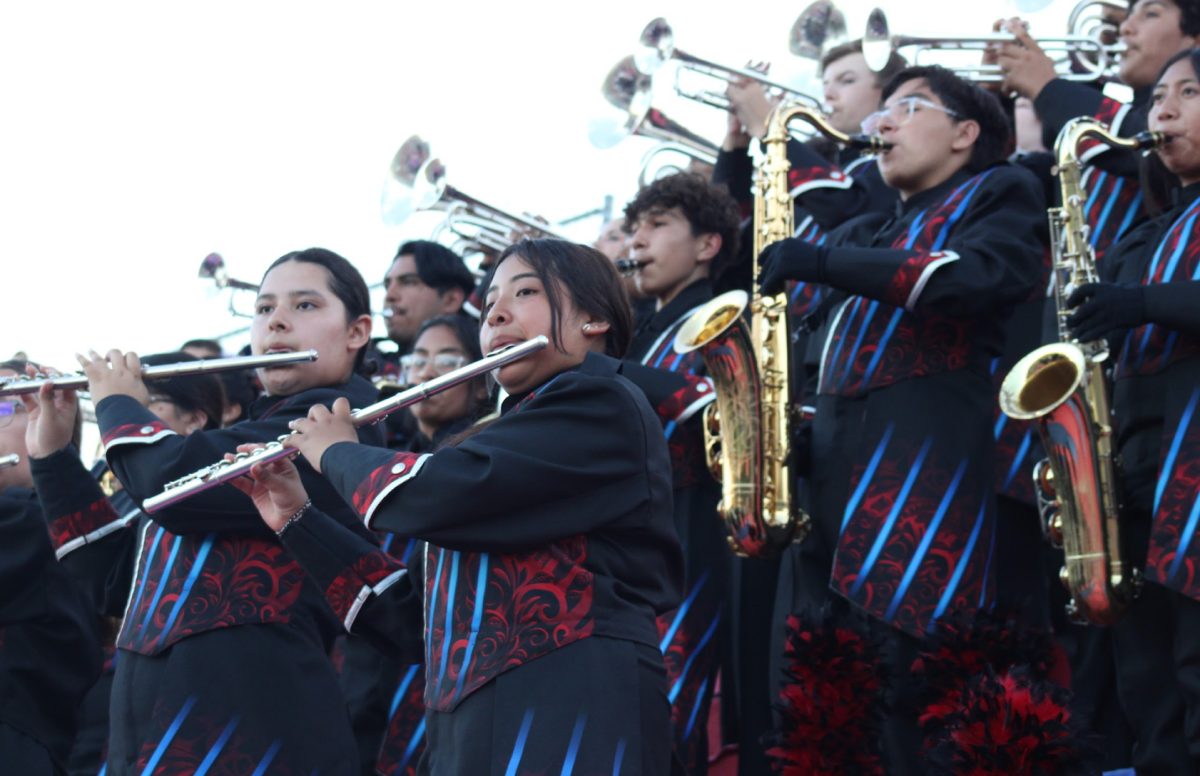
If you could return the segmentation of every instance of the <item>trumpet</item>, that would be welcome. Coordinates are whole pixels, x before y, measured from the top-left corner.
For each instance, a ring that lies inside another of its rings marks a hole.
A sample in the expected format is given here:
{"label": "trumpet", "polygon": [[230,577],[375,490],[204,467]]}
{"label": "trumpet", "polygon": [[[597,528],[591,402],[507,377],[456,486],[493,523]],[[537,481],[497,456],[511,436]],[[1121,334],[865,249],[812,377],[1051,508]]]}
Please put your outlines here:
{"label": "trumpet", "polygon": [[20,455],[14,453],[0,456],[0,469],[13,467],[19,464],[21,460]]}
{"label": "trumpet", "polygon": [[[265,368],[318,360],[318,353],[315,349],[304,351],[267,354],[255,356],[239,356],[191,361],[142,368],[142,380],[148,380],[206,374],[254,368]],[[0,396],[10,396],[35,393],[44,385],[48,383],[58,390],[87,388],[88,382],[86,375],[76,374],[31,379],[21,378],[0,378]]]}
{"label": "trumpet", "polygon": [[[546,336],[540,335],[522,343],[507,346],[472,363],[402,391],[388,398],[352,412],[351,417],[354,426],[359,427],[377,422],[393,411],[409,406],[464,382],[526,357],[545,348],[549,341]],[[246,475],[254,466],[294,457],[299,451],[283,445],[293,434],[285,434],[253,452],[237,453],[231,461],[220,461],[180,479],[168,483],[162,493],[147,499],[143,504],[143,510],[148,514],[153,514],[194,495]]]}
{"label": "trumpet", "polygon": [[480,250],[501,251],[513,242],[512,233],[532,233],[537,236],[568,239],[540,221],[515,215],[477,199],[448,184],[445,165],[431,153],[429,144],[414,134],[404,142],[393,158],[382,194],[381,215],[384,222],[390,225],[400,224],[416,211],[437,210],[445,213],[445,220],[438,232],[448,230],[460,238],[465,247],[477,246]]}
{"label": "trumpet", "polygon": [[738,79],[746,79],[760,83],[767,89],[782,95],[786,101],[801,102],[815,109],[820,109],[820,102],[812,97],[770,80],[760,71],[729,67],[688,53],[675,46],[673,28],[664,18],[660,17],[651,21],[643,30],[640,37],[641,48],[633,58],[637,71],[651,77],[672,59],[679,63],[674,86],[676,94],[725,111],[731,110],[731,103],[722,91],[708,90],[689,90],[680,82],[680,76],[687,71],[719,81],[727,85]]}
{"label": "trumpet", "polygon": [[626,56],[617,63],[606,76],[601,89],[604,100],[621,112],[620,120],[614,121],[603,119],[593,120],[589,128],[589,138],[595,147],[604,149],[612,147],[629,136],[635,135],[659,140],[696,159],[710,164],[715,162],[719,149],[719,145],[687,129],[650,104],[651,78],[638,70],[633,56]]}
{"label": "trumpet", "polygon": [[[892,54],[902,49],[913,49],[910,64],[920,65],[920,54],[931,51],[968,51],[981,55],[992,46],[1015,41],[1016,37],[1008,33],[997,33],[969,36],[934,36],[890,35],[886,14],[876,7],[869,15],[862,45],[864,58],[871,70],[878,72],[883,70]],[[1106,43],[1097,35],[1068,34],[1060,37],[1037,38],[1037,43],[1055,62],[1058,77],[1067,80],[1089,82],[1112,76],[1115,72],[1117,58],[1125,47],[1119,43]],[[976,63],[947,67],[961,77],[976,83],[1000,83],[1005,78],[997,65]]]}
{"label": "trumpet", "polygon": [[829,50],[848,41],[847,27],[844,15],[830,0],[815,0],[805,8],[794,22],[789,34],[789,49],[791,53],[802,58],[819,61]]}

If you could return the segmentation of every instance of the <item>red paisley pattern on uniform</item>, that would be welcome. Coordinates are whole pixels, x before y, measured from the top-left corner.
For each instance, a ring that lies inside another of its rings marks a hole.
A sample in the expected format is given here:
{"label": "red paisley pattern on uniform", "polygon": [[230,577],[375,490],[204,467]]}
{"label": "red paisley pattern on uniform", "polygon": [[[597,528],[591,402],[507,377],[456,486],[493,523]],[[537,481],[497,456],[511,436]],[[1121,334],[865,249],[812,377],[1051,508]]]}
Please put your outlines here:
{"label": "red paisley pattern on uniform", "polygon": [[[993,571],[987,562],[991,538],[991,514],[983,513],[984,524],[976,530],[981,518],[979,498],[963,498],[963,494],[986,492],[992,484],[963,478],[899,602],[894,600],[929,529],[954,479],[960,462],[939,458],[936,444],[931,446],[916,478],[905,483],[917,463],[918,449],[890,451],[881,461],[858,506],[839,538],[832,578],[836,590],[859,607],[913,635],[922,638],[961,562],[966,564],[943,615],[962,609],[969,611],[977,608],[985,583],[991,592]],[[912,486],[880,551],[861,584],[859,578],[881,530],[887,523],[905,484]],[[865,473],[865,467],[857,467],[851,482],[852,493]],[[977,536],[972,547],[970,537]]]}
{"label": "red paisley pattern on uniform", "polygon": [[[242,776],[251,773],[269,756],[269,766],[264,772],[286,776],[300,772],[295,763],[289,764],[275,742],[252,740],[241,734],[238,718],[220,718],[202,714],[193,708],[195,702],[193,698],[182,709],[168,709],[160,701],[153,712],[159,734],[141,744],[135,769],[136,773],[171,774],[196,773],[215,748],[217,756],[209,762],[205,773],[214,776]],[[147,768],[164,738],[169,735],[171,740],[155,762],[151,772]],[[221,738],[232,725],[232,730],[225,741],[217,748]],[[169,731],[172,725],[177,719],[180,724],[173,734]]]}
{"label": "red paisley pattern on uniform", "polygon": [[[245,536],[176,536],[168,532],[148,530],[146,542],[160,541],[143,587],[140,578],[135,580],[134,607],[127,615],[118,638],[118,647],[147,655],[157,654],[186,636],[219,628],[252,623],[287,622],[290,618],[289,610],[298,599],[305,576],[299,564],[287,557],[283,548],[277,541]],[[142,556],[148,558],[153,548],[145,547]],[[186,595],[183,605],[176,607],[181,595]],[[198,558],[203,565],[193,574]],[[192,588],[184,592],[189,578]]]}
{"label": "red paisley pattern on uniform", "polygon": [[53,546],[57,549],[72,540],[87,535],[120,518],[108,500],[103,498],[88,505],[81,511],[55,518],[50,521],[49,529]]}
{"label": "red paisley pattern on uniform", "polygon": [[409,475],[415,463],[422,455],[414,453],[402,452],[396,454],[385,464],[373,470],[369,474],[356,489],[352,498],[352,506],[359,515],[365,516],[367,511],[378,496],[394,479]]}
{"label": "red paisley pattern on uniform", "polygon": [[[1197,501],[1200,497],[1200,420],[1193,413],[1187,428],[1183,430],[1178,451],[1169,472],[1161,472],[1166,463],[1167,448],[1171,445],[1176,434],[1166,432],[1160,462],[1160,475],[1167,478],[1154,518],[1147,560],[1146,578],[1195,599],[1200,599],[1200,535],[1184,536],[1191,512],[1197,508]],[[1175,424],[1165,426],[1170,432],[1174,432],[1180,427],[1178,419]],[[1187,543],[1181,559],[1177,556],[1186,537]]]}
{"label": "red paisley pattern on uniform", "polygon": [[325,598],[339,619],[343,622],[364,586],[372,587],[390,575],[400,570],[403,566],[381,551],[367,554],[360,557],[333,580],[325,591]]}
{"label": "red paisley pattern on uniform", "polygon": [[417,764],[425,747],[423,724],[425,709],[423,699],[425,688],[424,675],[421,670],[417,670],[388,722],[375,766],[376,772],[388,776],[414,776]]}
{"label": "red paisley pattern on uniform", "polygon": [[[454,572],[452,562],[444,556],[438,565],[437,554],[452,552],[431,547],[427,563],[426,617],[429,661],[427,670],[426,707],[439,711],[451,711],[462,698],[503,672],[592,634],[593,628],[593,573],[585,569],[586,538],[580,534],[527,552],[501,555],[459,553],[457,579],[448,579]],[[479,630],[473,641],[471,629],[478,592],[479,569],[484,556],[488,559]],[[445,607],[448,601],[453,607],[447,634]],[[452,583],[457,590],[453,598],[447,596]],[[436,610],[429,609],[436,589]],[[440,564],[441,582],[434,578]]]}

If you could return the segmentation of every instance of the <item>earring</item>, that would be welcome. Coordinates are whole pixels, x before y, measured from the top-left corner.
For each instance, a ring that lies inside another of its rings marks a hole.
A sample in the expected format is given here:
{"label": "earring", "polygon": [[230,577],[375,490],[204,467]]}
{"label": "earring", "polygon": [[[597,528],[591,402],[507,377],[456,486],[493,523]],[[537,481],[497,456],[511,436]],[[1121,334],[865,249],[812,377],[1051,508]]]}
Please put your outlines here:
{"label": "earring", "polygon": [[592,324],[590,322],[588,323],[584,323],[582,326],[583,331],[586,332],[590,332],[592,328]]}

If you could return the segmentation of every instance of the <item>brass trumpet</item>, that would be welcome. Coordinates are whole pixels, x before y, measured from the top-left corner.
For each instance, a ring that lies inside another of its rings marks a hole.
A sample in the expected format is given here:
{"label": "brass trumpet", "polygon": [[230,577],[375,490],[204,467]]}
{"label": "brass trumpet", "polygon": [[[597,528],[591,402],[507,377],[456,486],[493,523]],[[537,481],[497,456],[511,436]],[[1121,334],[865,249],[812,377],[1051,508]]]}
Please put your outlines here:
{"label": "brass trumpet", "polygon": [[398,225],[416,211],[435,210],[445,213],[445,220],[438,231],[448,230],[460,239],[460,248],[471,248],[499,252],[513,243],[513,233],[531,233],[537,236],[568,239],[543,222],[510,213],[467,194],[446,182],[446,166],[431,153],[430,145],[416,134],[404,142],[393,158],[382,194],[381,215],[385,224]]}
{"label": "brass trumpet", "polygon": [[[391,397],[354,411],[351,416],[354,426],[359,427],[374,423],[396,410],[409,406],[466,381],[494,370],[544,349],[549,341],[546,336],[540,335],[524,342],[508,346],[465,366],[400,392]],[[299,452],[282,444],[293,435],[287,434],[251,453],[238,453],[232,461],[220,461],[180,479],[168,483],[162,493],[145,500],[143,510],[149,515],[187,499],[196,494],[229,482],[247,474],[253,466],[293,457]]]}
{"label": "brass trumpet", "polygon": [[9,468],[18,465],[21,459],[20,455],[14,453],[0,456],[0,469]]}
{"label": "brass trumpet", "polygon": [[[254,368],[264,368],[317,360],[318,354],[316,350],[267,354],[256,356],[239,356],[183,362],[145,367],[142,371],[142,379],[149,380],[223,372]],[[88,384],[86,375],[75,374],[33,379],[9,377],[0,379],[0,397],[36,393],[44,384],[51,383],[56,390],[86,388]]]}
{"label": "brass trumpet", "polygon": [[[884,69],[892,53],[904,49],[914,49],[909,58],[912,65],[921,64],[920,55],[932,51],[968,51],[980,56],[993,45],[1014,42],[1015,36],[1009,33],[995,33],[967,36],[937,36],[891,35],[885,12],[876,7],[869,15],[862,43],[863,55],[869,67],[876,73]],[[1069,34],[1064,36],[1037,38],[1037,43],[1055,61],[1058,77],[1066,80],[1090,82],[1115,75],[1117,58],[1125,47],[1119,43],[1105,43],[1101,35],[1093,30],[1092,34]],[[963,78],[978,83],[1001,83],[1005,78],[998,66],[976,62],[947,67]],[[1095,4],[1087,1],[1082,6]]]}

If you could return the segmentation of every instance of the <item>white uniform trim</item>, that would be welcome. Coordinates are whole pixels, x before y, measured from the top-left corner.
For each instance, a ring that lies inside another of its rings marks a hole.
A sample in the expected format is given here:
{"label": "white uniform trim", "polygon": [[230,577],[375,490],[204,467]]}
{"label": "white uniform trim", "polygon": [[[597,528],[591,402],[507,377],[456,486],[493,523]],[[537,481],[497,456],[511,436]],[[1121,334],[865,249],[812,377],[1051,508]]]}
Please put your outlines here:
{"label": "white uniform trim", "polygon": [[165,428],[158,432],[148,436],[129,436],[119,437],[108,442],[105,446],[105,455],[110,450],[120,445],[127,444],[151,444],[172,435],[178,435],[173,430]]}
{"label": "white uniform trim", "polygon": [[372,594],[379,596],[407,573],[407,569],[399,569],[373,586],[369,585],[364,585],[357,595],[343,622],[346,631],[350,632],[354,621],[363,606]]}
{"label": "white uniform trim", "polygon": [[95,542],[114,532],[127,528],[140,513],[139,509],[135,510],[125,516],[104,525],[92,532],[75,538],[65,543],[56,550],[56,557],[60,560],[71,552],[79,548]]}
{"label": "white uniform trim", "polygon": [[930,278],[936,270],[945,265],[961,259],[959,255],[952,251],[946,251],[938,258],[926,265],[914,286],[905,304],[905,309],[912,312],[919,297]]}
{"label": "white uniform trim", "polygon": [[430,454],[424,454],[415,460],[411,466],[400,476],[388,483],[375,497],[368,506],[364,516],[364,523],[369,529],[374,512],[378,507],[393,490],[414,477],[419,471]]}

